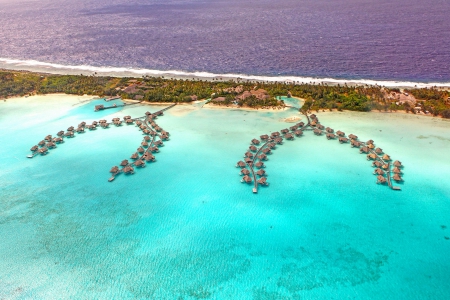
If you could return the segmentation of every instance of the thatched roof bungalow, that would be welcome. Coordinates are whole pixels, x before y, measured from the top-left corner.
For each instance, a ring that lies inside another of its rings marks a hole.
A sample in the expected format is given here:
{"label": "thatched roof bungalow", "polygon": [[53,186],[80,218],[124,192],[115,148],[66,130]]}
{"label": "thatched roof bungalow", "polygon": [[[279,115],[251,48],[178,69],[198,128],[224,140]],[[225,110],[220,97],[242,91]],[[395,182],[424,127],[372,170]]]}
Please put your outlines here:
{"label": "thatched roof bungalow", "polygon": [[322,131],[321,130],[316,128],[316,129],[313,130],[314,134],[317,135],[321,135],[322,133]]}
{"label": "thatched roof bungalow", "polygon": [[394,174],[394,176],[392,177],[395,181],[400,182],[398,181],[403,181],[403,180],[399,174]]}
{"label": "thatched roof bungalow", "polygon": [[242,178],[241,182],[250,183],[252,182],[252,178],[250,176],[246,175]]}
{"label": "thatched roof bungalow", "polygon": [[264,177],[261,177],[258,181],[257,179],[258,184],[263,185],[268,185],[267,181],[265,180],[268,180]]}
{"label": "thatched roof bungalow", "polygon": [[372,166],[376,166],[374,167],[380,168],[382,165],[383,164],[379,161],[374,161],[372,164]]}
{"label": "thatched roof bungalow", "polygon": [[263,169],[261,169],[256,172],[256,173],[258,176],[262,176],[265,175],[266,171]]}
{"label": "thatched roof bungalow", "polygon": [[326,132],[330,133],[334,133],[334,130],[332,128],[328,127],[326,127],[325,131],[326,129]]}
{"label": "thatched roof bungalow", "polygon": [[336,132],[337,135],[343,137],[341,136],[345,136],[345,133],[339,130]]}
{"label": "thatched roof bungalow", "polygon": [[243,168],[247,165],[242,161],[238,161],[236,165],[236,167],[240,167]]}
{"label": "thatched roof bungalow", "polygon": [[327,139],[331,140],[329,139],[335,139],[336,138],[335,134],[331,133],[327,133],[326,135]]}
{"label": "thatched roof bungalow", "polygon": [[386,154],[385,153],[382,157],[383,160],[387,161],[391,160],[390,156]]}
{"label": "thatched roof bungalow", "polygon": [[377,183],[381,184],[386,182],[386,178],[381,175],[378,175],[377,178]]}
{"label": "thatched roof bungalow", "polygon": [[285,128],[286,129],[282,129],[281,132],[283,134],[285,134],[289,132],[289,129]]}
{"label": "thatched roof bungalow", "polygon": [[115,173],[119,172],[119,170],[118,166],[113,166],[110,171],[110,173]]}
{"label": "thatched roof bungalow", "polygon": [[294,138],[294,137],[291,133],[287,133],[284,135],[284,139],[285,138],[288,140],[293,140]]}
{"label": "thatched roof bungalow", "polygon": [[262,135],[260,137],[261,140],[266,140],[270,137],[266,134]]}
{"label": "thatched roof bungalow", "polygon": [[300,136],[303,135],[303,131],[301,130],[296,130],[295,133],[296,136]]}
{"label": "thatched roof bungalow", "polygon": [[374,151],[378,154],[382,154],[383,152],[384,151],[380,148],[376,148]]}
{"label": "thatched roof bungalow", "polygon": [[402,163],[400,161],[396,160],[397,161],[394,161],[393,165],[396,167],[402,167]]}
{"label": "thatched roof bungalow", "polygon": [[252,144],[249,148],[250,152],[251,151],[255,152],[259,149],[253,145]]}
{"label": "thatched roof bungalow", "polygon": [[242,169],[241,170],[241,174],[244,175],[249,175],[250,173],[250,171],[248,169],[244,168]]}
{"label": "thatched roof bungalow", "polygon": [[366,146],[364,146],[360,148],[360,153],[368,153],[369,152],[369,148]]}
{"label": "thatched roof bungalow", "polygon": [[260,143],[260,141],[256,139],[253,139],[252,138],[251,143],[255,145],[259,145]]}
{"label": "thatched roof bungalow", "polygon": [[378,168],[374,170],[374,174],[379,175],[384,175],[385,173],[382,169]]}
{"label": "thatched roof bungalow", "polygon": [[260,168],[265,167],[263,162],[259,161],[256,163],[255,162],[255,167]]}

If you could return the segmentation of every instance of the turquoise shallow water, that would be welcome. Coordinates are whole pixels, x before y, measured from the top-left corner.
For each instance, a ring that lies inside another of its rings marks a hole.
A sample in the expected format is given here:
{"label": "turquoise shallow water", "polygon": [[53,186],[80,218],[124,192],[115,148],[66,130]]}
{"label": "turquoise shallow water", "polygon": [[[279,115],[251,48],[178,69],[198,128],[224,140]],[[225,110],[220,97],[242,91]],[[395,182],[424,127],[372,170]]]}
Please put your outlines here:
{"label": "turquoise shallow water", "polygon": [[140,144],[143,135],[132,125],[85,133],[67,141],[45,157],[25,158],[29,148],[45,136],[81,122],[126,115],[141,116],[146,110],[157,111],[161,106],[140,106],[96,112],[92,109],[96,102],[75,105],[79,98],[63,96],[57,102],[34,98],[10,100],[0,104],[0,207],[0,298],[13,299],[358,299],[448,299],[450,292],[448,283],[450,262],[450,160],[447,152],[450,145],[450,121],[409,115],[369,113],[318,113],[323,125],[359,135],[363,140],[372,139],[392,157],[403,161],[405,182],[401,192],[394,192],[383,186],[376,185],[371,165],[356,149],[314,135],[310,132],[277,148],[266,163],[269,187],[260,189],[257,195],[252,194],[251,187],[241,183],[235,163],[241,159],[253,137],[291,126],[282,119],[298,115],[294,110],[261,112],[238,110],[200,109],[201,105],[174,107],[156,122],[171,133],[171,138],[156,156],[157,161],[129,176],[120,175],[112,184],[108,182],[110,168],[131,155]]}

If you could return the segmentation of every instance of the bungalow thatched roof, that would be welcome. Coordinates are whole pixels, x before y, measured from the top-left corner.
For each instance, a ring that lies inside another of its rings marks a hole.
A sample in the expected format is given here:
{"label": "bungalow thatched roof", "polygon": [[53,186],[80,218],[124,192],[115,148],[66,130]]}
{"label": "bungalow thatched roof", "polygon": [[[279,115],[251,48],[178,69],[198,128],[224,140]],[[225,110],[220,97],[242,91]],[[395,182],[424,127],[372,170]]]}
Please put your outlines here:
{"label": "bungalow thatched roof", "polygon": [[252,178],[247,175],[245,175],[242,180],[247,183],[250,183],[252,180]]}
{"label": "bungalow thatched roof", "polygon": [[237,166],[241,167],[241,168],[246,166],[246,164],[242,161],[238,161],[237,164]]}
{"label": "bungalow thatched roof", "polygon": [[258,168],[260,168],[264,166],[264,163],[260,161],[258,162],[254,165]]}
{"label": "bungalow thatched roof", "polygon": [[265,140],[266,140],[270,137],[266,134],[263,135],[262,136],[261,134],[260,139]]}
{"label": "bungalow thatched roof", "polygon": [[128,160],[123,160],[120,165],[123,166],[129,165],[127,164],[129,163]]}
{"label": "bungalow thatched roof", "polygon": [[250,173],[250,171],[248,169],[244,168],[242,170],[241,168],[241,173],[245,175],[249,175]]}

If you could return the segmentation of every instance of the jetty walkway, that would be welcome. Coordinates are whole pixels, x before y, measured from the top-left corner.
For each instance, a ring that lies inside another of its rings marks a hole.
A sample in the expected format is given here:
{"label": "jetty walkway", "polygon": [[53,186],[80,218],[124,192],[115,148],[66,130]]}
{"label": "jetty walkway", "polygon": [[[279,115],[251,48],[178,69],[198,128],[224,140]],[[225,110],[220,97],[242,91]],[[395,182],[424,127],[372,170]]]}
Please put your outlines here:
{"label": "jetty walkway", "polygon": [[[261,139],[266,141],[259,147],[260,141],[256,139],[252,140],[249,149],[244,156],[244,161],[239,161],[236,166],[241,168],[241,175],[244,175],[241,181],[248,184],[253,183],[253,193],[258,193],[258,185],[269,185],[267,184],[265,171],[261,171],[255,172],[254,167],[260,168],[265,166],[262,161],[267,159],[266,153],[270,154],[277,144],[282,144],[283,139],[294,140],[294,135],[298,137],[302,136],[304,131],[312,131],[316,136],[320,136],[324,135],[328,140],[337,140],[342,144],[350,143],[352,147],[356,147],[360,149],[360,153],[367,153],[367,159],[373,161],[372,166],[377,167],[374,172],[377,176],[376,184],[387,184],[392,190],[401,190],[400,186],[395,186],[392,181],[401,182],[404,180],[400,176],[402,165],[400,161],[396,161],[392,164],[396,167],[392,170],[391,158],[380,148],[376,148],[372,139],[366,142],[359,141],[357,136],[353,134],[347,135],[343,132],[339,130],[335,132],[332,128],[323,126],[319,121],[315,114],[302,113],[306,116],[307,123],[300,122],[289,128],[283,129],[279,132],[275,132],[270,135],[265,134],[260,136]],[[259,181],[256,175],[260,176]],[[285,134],[282,138],[281,134]]]}

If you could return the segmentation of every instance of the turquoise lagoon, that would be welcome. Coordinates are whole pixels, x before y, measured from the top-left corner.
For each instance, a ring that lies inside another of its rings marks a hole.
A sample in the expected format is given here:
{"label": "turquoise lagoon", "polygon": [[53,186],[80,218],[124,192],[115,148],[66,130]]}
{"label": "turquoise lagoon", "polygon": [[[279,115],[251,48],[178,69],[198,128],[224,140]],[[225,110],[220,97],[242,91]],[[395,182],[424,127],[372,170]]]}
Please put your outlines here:
{"label": "turquoise lagoon", "polygon": [[405,182],[399,193],[377,184],[370,162],[356,149],[314,135],[310,132],[277,148],[266,163],[269,187],[261,187],[257,195],[252,193],[252,186],[240,182],[239,170],[234,166],[243,156],[252,138],[291,126],[283,119],[299,115],[295,110],[279,111],[254,111],[201,108],[201,104],[176,106],[157,120],[158,124],[171,133],[171,138],[156,156],[157,161],[129,176],[121,175],[112,183],[108,182],[110,168],[131,155],[141,143],[142,135],[134,125],[101,129],[68,139],[45,157],[26,158],[29,148],[47,135],[81,122],[127,115],[142,116],[146,110],[157,111],[161,106],[134,106],[94,112],[93,107],[98,101],[80,102],[88,98],[72,96],[51,96],[15,99],[0,103],[0,299],[448,299],[450,295],[450,158],[450,122],[430,117],[402,114],[364,113],[319,113],[318,117],[324,125],[358,135],[363,140],[372,139],[392,157],[403,161]]}

